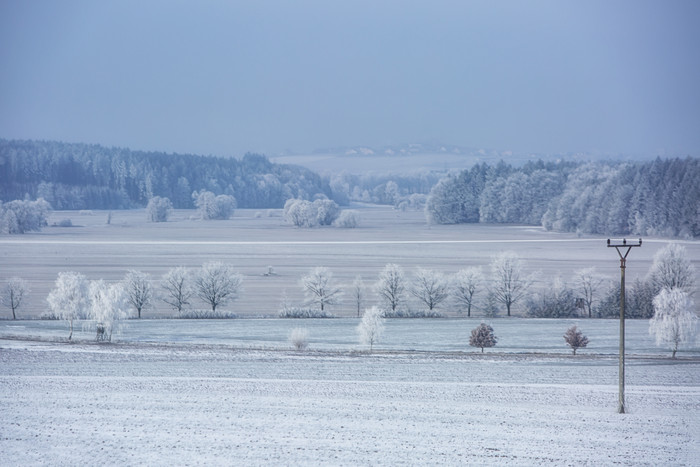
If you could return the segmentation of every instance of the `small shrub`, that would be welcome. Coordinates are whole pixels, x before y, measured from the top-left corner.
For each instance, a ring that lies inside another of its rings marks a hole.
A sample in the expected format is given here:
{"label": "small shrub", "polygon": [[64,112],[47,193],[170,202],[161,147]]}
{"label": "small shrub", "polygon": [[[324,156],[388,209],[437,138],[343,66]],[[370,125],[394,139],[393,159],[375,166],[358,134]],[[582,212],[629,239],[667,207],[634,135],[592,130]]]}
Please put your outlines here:
{"label": "small shrub", "polygon": [[582,334],[582,332],[578,330],[576,325],[572,325],[566,332],[563,337],[566,342],[572,349],[575,356],[578,348],[585,348],[589,342],[588,338]]}
{"label": "small shrub", "polygon": [[55,224],[58,227],[72,227],[73,225],[71,219],[67,218],[61,220]]}
{"label": "small shrub", "polygon": [[184,310],[177,315],[176,318],[181,319],[233,319],[237,318],[237,315],[231,312],[223,310],[219,310],[213,311],[210,309],[198,310]]}
{"label": "small shrub", "polygon": [[384,327],[383,311],[375,306],[366,310],[357,329],[359,339],[361,344],[368,345],[370,346],[370,352],[372,352],[374,344],[378,343],[383,333]]}
{"label": "small shrub", "polygon": [[333,222],[333,225],[339,228],[356,228],[359,226],[360,220],[359,212],[354,210],[342,210],[338,218]]}
{"label": "small shrub", "polygon": [[393,311],[389,310],[384,310],[384,318],[405,318],[409,319],[428,318],[444,318],[445,315],[435,310],[420,310],[418,311],[405,309],[401,310],[397,310],[399,309]]}
{"label": "small shrub", "polygon": [[469,345],[475,347],[480,347],[483,354],[483,352],[485,347],[491,347],[495,346],[497,342],[497,338],[495,337],[493,328],[491,326],[484,323],[481,323],[479,326],[471,331],[471,335],[469,341]]}
{"label": "small shrub", "polygon": [[304,319],[305,318],[331,318],[334,316],[327,312],[316,309],[312,309],[299,307],[293,307],[285,307],[280,311],[279,316],[281,318]]}
{"label": "small shrub", "polygon": [[305,350],[308,346],[308,341],[309,333],[307,329],[303,328],[295,328],[291,330],[289,337],[289,342],[293,345],[295,349],[300,351]]}

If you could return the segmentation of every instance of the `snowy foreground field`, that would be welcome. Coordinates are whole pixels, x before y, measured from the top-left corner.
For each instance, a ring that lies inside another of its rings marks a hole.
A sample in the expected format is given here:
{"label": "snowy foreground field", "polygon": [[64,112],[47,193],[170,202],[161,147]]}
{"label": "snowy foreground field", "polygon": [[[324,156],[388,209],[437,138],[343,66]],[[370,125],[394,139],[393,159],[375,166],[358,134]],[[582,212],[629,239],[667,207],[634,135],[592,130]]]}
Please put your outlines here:
{"label": "snowy foreground field", "polygon": [[[565,348],[538,353],[526,351],[527,333],[515,340],[512,328],[524,325],[534,330],[536,320],[494,320],[494,328],[511,347],[488,349],[484,354],[464,346],[461,351],[397,350],[392,343],[372,354],[337,343],[338,351],[313,340],[323,327],[350,328],[341,320],[311,323],[311,350],[294,352],[283,342],[249,345],[227,343],[184,342],[171,326],[208,326],[180,320],[166,322],[169,332],[147,342],[138,340],[140,322],[131,324],[118,344],[95,344],[84,338],[78,343],[57,342],[59,329],[26,332],[36,337],[19,337],[21,327],[46,326],[46,322],[3,323],[0,339],[0,465],[440,465],[700,465],[700,359],[695,348],[675,360],[641,342],[646,322],[629,323],[631,355],[627,359],[627,414],[617,414],[617,357],[610,351],[613,338],[602,332],[612,321],[581,322],[591,338],[591,345],[574,358]],[[401,326],[432,326],[426,322],[404,320],[387,323],[386,339]],[[229,320],[218,324],[223,327],[264,326],[266,320]],[[569,322],[550,320],[545,326],[548,335]],[[459,320],[436,320],[434,326],[458,326]],[[282,319],[266,323],[280,337]],[[443,331],[424,331],[423,338],[438,338]],[[535,334],[534,342],[545,338]],[[152,320],[146,327],[160,324]]]}

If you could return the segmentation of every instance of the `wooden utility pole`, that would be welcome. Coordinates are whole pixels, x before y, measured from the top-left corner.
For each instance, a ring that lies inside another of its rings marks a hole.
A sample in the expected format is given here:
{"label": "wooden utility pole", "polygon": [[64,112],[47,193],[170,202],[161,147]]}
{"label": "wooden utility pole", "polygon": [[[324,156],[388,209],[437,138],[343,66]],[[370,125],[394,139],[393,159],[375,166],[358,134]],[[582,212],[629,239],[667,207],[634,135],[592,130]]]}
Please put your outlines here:
{"label": "wooden utility pole", "polygon": [[641,247],[642,243],[641,237],[638,243],[629,243],[624,238],[621,244],[612,244],[610,239],[607,240],[607,246],[616,248],[620,259],[621,276],[620,299],[620,323],[619,328],[620,332],[619,355],[619,386],[618,409],[618,413],[625,413],[624,380],[625,382],[624,366],[625,344],[625,277],[626,259],[632,247]]}

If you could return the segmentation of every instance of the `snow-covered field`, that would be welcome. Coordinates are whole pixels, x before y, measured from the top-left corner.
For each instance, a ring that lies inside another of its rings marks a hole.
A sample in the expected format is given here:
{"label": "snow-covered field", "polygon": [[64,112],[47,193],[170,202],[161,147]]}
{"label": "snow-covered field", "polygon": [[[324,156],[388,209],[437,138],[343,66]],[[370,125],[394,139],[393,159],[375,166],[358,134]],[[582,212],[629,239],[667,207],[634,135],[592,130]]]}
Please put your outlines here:
{"label": "snow-covered field", "polygon": [[[400,264],[410,279],[418,266],[451,274],[469,266],[480,266],[487,272],[493,256],[502,251],[514,250],[523,260],[528,271],[539,273],[535,288],[548,287],[557,276],[566,281],[573,281],[573,271],[594,266],[613,281],[620,279],[618,253],[606,247],[605,238],[597,237],[578,238],[575,234],[545,232],[541,227],[474,224],[452,225],[427,225],[423,212],[394,210],[389,207],[360,207],[361,225],[356,229],[321,228],[299,229],[284,223],[279,211],[237,210],[233,219],[225,221],[203,221],[193,218],[195,211],[176,211],[168,223],[148,223],[144,210],[114,211],[109,226],[105,223],[109,213],[96,211],[89,216],[76,211],[51,213],[50,225],[69,218],[75,227],[47,227],[42,232],[0,237],[0,283],[15,275],[28,281],[31,292],[19,313],[20,317],[38,317],[47,310],[46,299],[60,271],[82,272],[89,280],[120,281],[129,268],[147,272],[156,281],[171,268],[181,266],[196,268],[209,261],[222,261],[230,264],[245,277],[240,298],[222,308],[242,316],[277,316],[284,296],[290,304],[301,304],[305,298],[298,281],[313,267],[324,266],[330,269],[336,282],[347,292],[355,277],[361,274],[369,296],[379,273],[387,263]],[[627,278],[630,283],[646,275],[655,252],[670,240],[645,238],[643,247],[632,252],[627,264]],[[700,284],[700,241],[683,241],[689,256],[696,267],[697,279]],[[350,293],[342,303],[328,310],[339,316],[354,316],[356,312]],[[162,317],[174,314],[163,302],[157,301],[154,309],[145,311],[144,317]],[[206,308],[202,302],[194,302],[193,307]],[[265,275],[271,266],[275,274]],[[455,314],[449,307],[442,312]],[[10,311],[2,308],[5,318]]]}
{"label": "snow-covered field", "polygon": [[628,363],[627,414],[617,414],[617,360],[612,357],[494,353],[398,352],[367,353],[322,351],[252,350],[223,345],[150,343],[70,344],[42,341],[0,340],[0,464],[5,465],[408,465],[698,465],[700,459],[700,362],[696,357],[673,360],[642,356]]}
{"label": "snow-covered field", "polygon": [[[348,301],[330,311],[345,318],[329,320],[129,320],[113,344],[94,344],[94,333],[77,325],[74,344],[65,343],[69,331],[65,322],[0,320],[0,465],[456,465],[700,465],[700,347],[684,348],[675,361],[655,346],[645,321],[627,321],[626,415],[617,414],[617,324],[615,320],[564,320],[496,319],[491,322],[500,341],[483,354],[467,346],[469,332],[481,319],[390,320],[375,353],[369,354],[357,343],[355,309]],[[128,269],[140,269],[156,279],[173,266],[197,267],[211,259],[232,263],[245,277],[243,294],[227,308],[243,316],[276,316],[282,295],[295,304],[303,299],[298,279],[312,267],[327,266],[344,286],[360,273],[370,288],[380,270],[389,262],[401,264],[410,275],[417,266],[453,273],[466,266],[488,266],[493,253],[516,250],[531,271],[540,271],[540,288],[560,274],[566,281],[574,270],[594,266],[614,280],[619,276],[619,260],[600,238],[579,238],[571,234],[553,234],[533,227],[480,225],[427,226],[421,213],[367,207],[360,229],[294,229],[275,216],[239,210],[233,220],[205,222],[188,218],[193,212],[178,211],[170,223],[146,223],[143,211],[115,212],[108,226],[105,213],[53,212],[51,223],[70,217],[75,228],[50,227],[39,233],[0,238],[0,282],[15,275],[29,280],[31,293],[19,317],[36,319],[46,308],[46,297],[60,271],[79,271],[91,279],[120,280]],[[645,276],[655,252],[668,240],[647,238],[628,263],[628,280]],[[561,337],[571,324],[577,324],[592,342],[574,358]],[[294,326],[309,329],[310,349],[305,352],[292,351],[286,337]],[[700,261],[700,241],[683,242],[693,263]],[[161,304],[144,314],[148,318],[172,314]],[[271,265],[276,274],[265,275]]]}

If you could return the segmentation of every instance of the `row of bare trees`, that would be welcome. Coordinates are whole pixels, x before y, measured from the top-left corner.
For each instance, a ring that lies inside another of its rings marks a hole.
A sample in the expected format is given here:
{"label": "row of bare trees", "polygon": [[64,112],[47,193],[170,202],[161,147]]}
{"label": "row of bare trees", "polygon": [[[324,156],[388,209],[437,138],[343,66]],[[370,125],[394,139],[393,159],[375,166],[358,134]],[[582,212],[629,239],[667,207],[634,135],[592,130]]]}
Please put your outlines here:
{"label": "row of bare trees", "polygon": [[[171,269],[161,278],[160,291],[154,290],[150,275],[141,271],[129,270],[121,281],[110,285],[103,280],[89,280],[82,274],[75,272],[60,272],[53,288],[48,296],[47,301],[52,317],[68,321],[70,325],[69,341],[73,333],[73,322],[78,319],[87,319],[94,323],[98,340],[111,340],[112,332],[118,322],[130,316],[132,309],[140,319],[143,311],[153,305],[154,300],[158,297],[180,312],[195,295],[211,307],[212,314],[216,313],[217,307],[236,297],[241,289],[242,276],[233,270],[232,266],[219,262],[211,262],[194,271],[181,267]],[[17,290],[13,296],[17,296]]]}
{"label": "row of bare trees", "polygon": [[[431,269],[417,268],[412,279],[409,279],[401,266],[393,263],[387,264],[379,274],[373,288],[386,317],[417,316],[416,312],[409,312],[407,308],[409,299],[414,298],[423,310],[418,313],[422,316],[436,316],[440,308],[452,299],[458,310],[470,316],[477,303],[477,295],[482,294],[482,288],[486,289],[490,300],[503,306],[509,317],[514,305],[520,302],[527,295],[534,280],[532,275],[526,274],[523,263],[514,252],[504,252],[494,257],[491,267],[491,277],[485,276],[480,267],[472,267],[461,270],[451,276]],[[332,272],[326,267],[316,267],[301,279],[301,285],[305,292],[308,305],[317,306],[322,313],[327,306],[338,304],[344,291],[332,281]],[[361,276],[357,276],[350,287],[351,298],[357,309],[358,317],[367,298],[364,283]]]}

